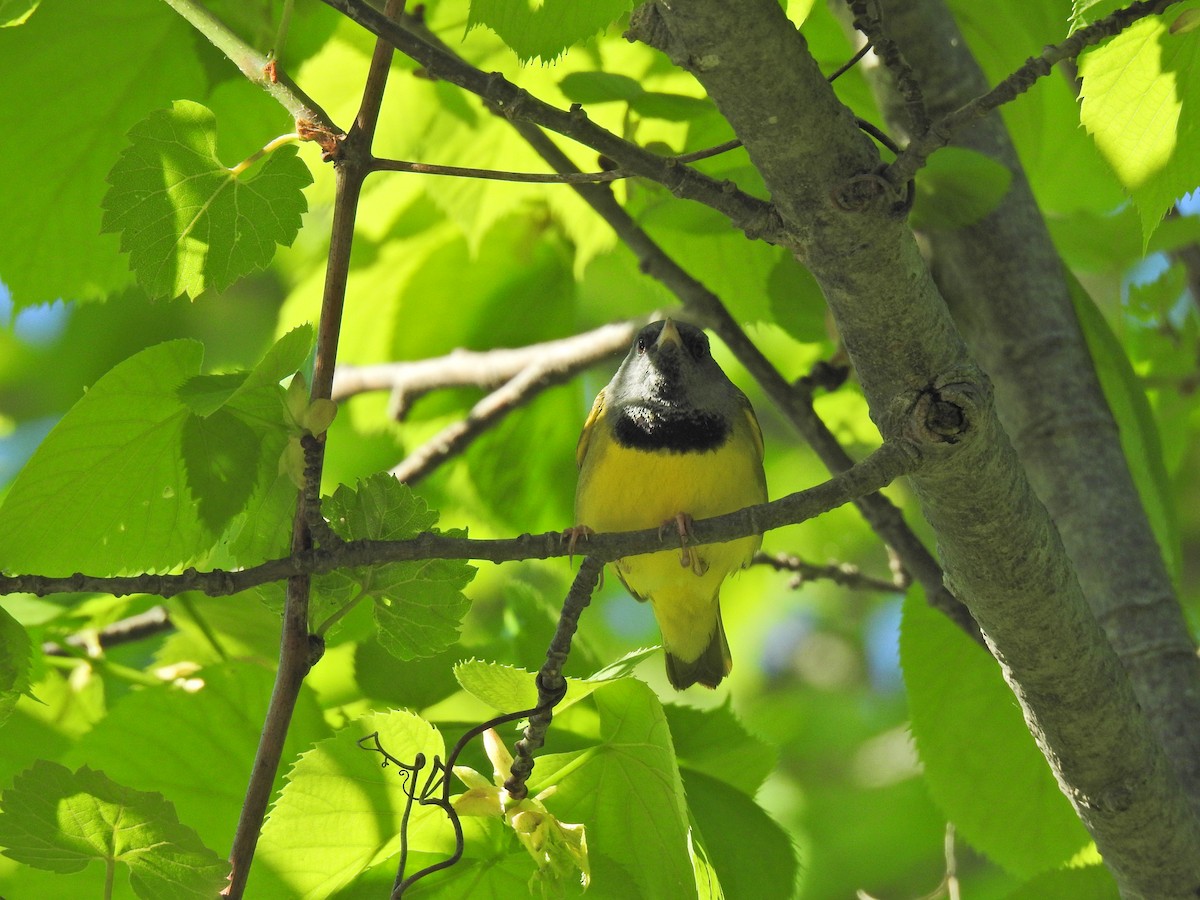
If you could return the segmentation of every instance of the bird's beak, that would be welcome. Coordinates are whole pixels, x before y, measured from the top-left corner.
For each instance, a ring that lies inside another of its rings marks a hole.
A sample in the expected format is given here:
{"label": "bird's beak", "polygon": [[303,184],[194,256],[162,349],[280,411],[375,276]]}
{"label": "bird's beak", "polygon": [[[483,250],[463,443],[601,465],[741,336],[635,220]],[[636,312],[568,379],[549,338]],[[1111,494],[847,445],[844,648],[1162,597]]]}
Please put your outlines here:
{"label": "bird's beak", "polygon": [[656,349],[660,349],[666,344],[672,344],[678,347],[682,346],[682,340],[676,325],[671,318],[667,318],[664,323],[658,338],[655,343]]}

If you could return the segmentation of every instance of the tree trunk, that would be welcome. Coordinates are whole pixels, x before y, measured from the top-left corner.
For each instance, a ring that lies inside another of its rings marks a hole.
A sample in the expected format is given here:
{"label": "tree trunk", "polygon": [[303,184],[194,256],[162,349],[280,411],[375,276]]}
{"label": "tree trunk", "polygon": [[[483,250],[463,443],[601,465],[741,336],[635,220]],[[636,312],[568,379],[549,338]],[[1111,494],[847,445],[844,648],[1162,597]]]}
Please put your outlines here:
{"label": "tree trunk", "polygon": [[895,216],[895,199],[879,188],[877,151],[833,94],[800,36],[774,0],[727,4],[720,0],[660,1],[639,11],[632,28],[695,75],[735,130],[764,179],[785,226],[786,243],[821,284],[876,421],[885,437],[909,441],[924,465],[910,480],[936,535],[948,583],[976,618],[1065,794],[1089,829],[1126,897],[1194,897],[1200,888],[1200,828],[1142,712],[1119,660],[1095,620],[1054,524],[1033,490],[993,408],[991,384],[969,354],[906,223]]}

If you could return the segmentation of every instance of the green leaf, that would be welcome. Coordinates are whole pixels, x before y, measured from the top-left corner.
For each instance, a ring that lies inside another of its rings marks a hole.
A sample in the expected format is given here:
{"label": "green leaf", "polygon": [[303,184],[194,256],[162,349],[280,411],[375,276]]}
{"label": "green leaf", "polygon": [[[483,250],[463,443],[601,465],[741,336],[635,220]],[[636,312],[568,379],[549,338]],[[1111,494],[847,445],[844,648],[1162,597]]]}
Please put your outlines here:
{"label": "green leaf", "polygon": [[660,119],[673,122],[685,122],[713,112],[714,108],[712,101],[706,98],[661,92],[645,91],[630,101],[630,108],[645,118]]}
{"label": "green leaf", "polygon": [[560,90],[569,101],[587,104],[592,104],[616,101],[629,101],[645,92],[639,81],[627,76],[609,72],[593,71],[591,72],[573,72],[564,76],[559,83]]}
{"label": "green leaf", "polygon": [[6,609],[0,606],[0,726],[5,723],[21,695],[30,695],[30,672],[32,657],[32,645],[28,632]]}
{"label": "green leaf", "polygon": [[235,400],[242,396],[261,389],[272,389],[278,386],[281,381],[294,373],[302,367],[312,351],[315,338],[313,325],[305,323],[290,330],[276,341],[256,366],[249,373],[239,388],[230,399]]}
{"label": "green leaf", "polygon": [[681,767],[722,781],[751,797],[762,785],[775,766],[778,754],[773,747],[748,732],[727,702],[724,706],[704,710],[675,704],[664,706],[677,756]]}
{"label": "green leaf", "polygon": [[103,376],[56,425],[19,474],[0,509],[0,555],[7,570],[66,576],[76,571],[108,575],[127,572],[164,570],[190,561],[211,544],[214,535],[203,526],[189,501],[182,448],[183,426],[191,412],[177,399],[177,387],[200,370],[203,349],[196,341],[179,340],[153,346],[124,361]]}
{"label": "green leaf", "polygon": [[0,27],[10,27],[23,24],[38,7],[40,0],[0,0]]}
{"label": "green leaf", "polygon": [[697,826],[707,861],[716,872],[725,900],[746,900],[774,896],[791,896],[799,871],[796,848],[787,832],[776,822],[748,795],[724,779],[684,769],[683,782],[691,814]]}
{"label": "green leaf", "polygon": [[826,321],[827,307],[822,291],[814,276],[795,259],[784,256],[779,258],[768,278],[767,289],[772,320],[798,341],[810,344],[829,340],[829,328]]}
{"label": "green leaf", "polygon": [[[408,799],[406,792],[407,777],[393,765],[384,765],[383,757],[358,745],[358,740],[378,731],[380,745],[390,754],[410,766],[421,753],[426,765],[407,789],[421,791],[430,777],[432,761],[446,754],[441,736],[431,725],[409,712],[372,713],[356,720],[302,755],[287,776],[287,782],[263,830],[246,896],[309,898],[325,898],[347,885],[368,868],[380,864],[400,852],[399,838]],[[439,808],[414,803],[406,826],[410,851],[448,853],[454,846],[449,820]]]}
{"label": "green leaf", "polygon": [[910,590],[906,598],[900,642],[901,661],[909,698],[912,732],[931,794],[964,839],[1015,874],[1026,878],[1063,864],[1088,842],[1088,837],[1028,731],[1019,708],[994,659],[927,604],[920,590]]}
{"label": "green leaf", "polygon": [[[173,341],[144,350],[107,372],[60,421],[33,454],[0,507],[0,551],[9,570],[61,576],[81,570],[96,575],[143,571],[162,571],[191,562],[208,550],[225,526],[258,495],[270,489],[286,435],[278,373],[303,358],[310,334],[306,327],[284,337],[251,373],[237,373],[214,380],[199,377],[203,348],[195,341]],[[203,418],[193,407],[216,411]]]}
{"label": "green leaf", "polygon": [[1172,7],[1169,16],[1151,16],[1138,20],[1114,38],[1079,57],[1083,99],[1080,119],[1126,189],[1130,192],[1141,219],[1144,245],[1174,202],[1200,183],[1200,162],[1193,151],[1200,134],[1200,33],[1183,29],[1171,34],[1170,27],[1176,16],[1200,8],[1200,4],[1189,2]]}
{"label": "green leaf", "polygon": [[295,486],[285,473],[266,478],[262,489],[251,498],[242,514],[230,529],[228,551],[239,564],[247,567],[288,554],[298,494]]}
{"label": "green leaf", "polygon": [[500,712],[512,712],[533,707],[537,704],[537,690],[534,674],[520,668],[472,659],[454,665],[454,676],[463,689]]}
{"label": "green leaf", "polygon": [[471,0],[467,30],[482,25],[491,29],[525,62],[539,57],[545,62],[553,62],[569,47],[591,39],[632,8],[632,0],[594,0],[588,3],[579,3],[572,0],[547,0],[533,5],[526,0]]}
{"label": "green leaf", "polygon": [[[367,599],[371,599],[380,642],[392,655],[404,660],[437,653],[457,641],[460,622],[470,603],[462,591],[476,570],[462,561],[436,559],[343,569],[315,579],[313,620],[333,624],[342,609]],[[324,503],[324,511],[335,531],[346,540],[406,540],[433,529],[439,516],[408,488],[386,473],[377,473],[352,489],[342,484]]]}
{"label": "green leaf", "polygon": [[1117,424],[1119,437],[1125,457],[1148,519],[1173,582],[1178,585],[1182,570],[1182,550],[1175,505],[1175,494],[1163,461],[1162,446],[1157,425],[1140,380],[1134,372],[1120,343],[1082,285],[1070,278],[1072,301],[1106,400]]}
{"label": "green leaf", "polygon": [[[177,97],[199,95],[205,90],[206,80],[191,27],[164,4],[147,4],[140,0],[114,0],[102,3],[61,2],[44,4],[22,27],[0,30],[0,57],[4,62],[4,78],[0,80],[0,106],[8,120],[22,122],[21,160],[0,182],[0,210],[20,210],[24,227],[10,228],[0,246],[0,279],[8,286],[17,309],[58,299],[99,299],[126,286],[133,280],[114,236],[100,234],[104,178],[123,145],[125,131],[141,117]],[[146,67],[147,58],[155,59],[151,74]]]}
{"label": "green leaf", "polygon": [[304,324],[293,329],[277,340],[252,371],[195,376],[180,387],[180,397],[196,415],[207,416],[240,398],[261,391],[273,392],[282,380],[296,372],[304,363],[312,349],[314,335],[312,325]]}
{"label": "green leaf", "polygon": [[129,868],[129,880],[137,896],[151,900],[162,898],[211,898],[226,885],[229,865],[201,843],[194,831],[178,822],[173,805],[160,794],[132,790],[85,766],[74,773],[57,763],[41,760],[15,778],[12,787],[0,795],[0,845],[5,846],[4,855],[30,866],[65,874],[82,870],[94,859],[110,865],[121,863]]}
{"label": "green leaf", "polygon": [[946,147],[931,156],[928,165],[916,178],[916,196],[911,215],[913,227],[919,230],[960,228],[971,225],[996,208],[1007,192],[1011,183],[1012,173],[1003,165],[978,152],[958,147]]}
{"label": "green leaf", "polygon": [[195,376],[179,387],[179,398],[198,416],[208,416],[221,409],[246,381],[247,373],[243,372],[234,373],[204,374]]}
{"label": "green leaf", "polygon": [[[560,529],[573,520],[573,492],[578,470],[571,449],[577,441],[582,422],[577,392],[567,388],[547,390],[536,402],[517,409],[475,441],[466,456],[469,471],[477,484],[489,486],[486,494],[492,512],[498,520],[516,530],[534,532]],[[562,447],[566,453],[530,453],[532,439],[543,447]],[[513,459],[522,459],[522,465],[513,465]]]}
{"label": "green leaf", "polygon": [[210,110],[192,101],[176,101],[169,110],[156,111],[129,130],[130,143],[109,174],[111,188],[105,196],[103,230],[121,233],[121,249],[128,253],[140,285],[152,297],[196,296],[208,288],[225,289],[243,275],[264,267],[273,257],[276,244],[292,244],[307,206],[301,190],[313,181],[293,146],[273,150],[260,166],[226,168],[216,156],[216,120]]}
{"label": "green leaf", "polygon": [[[538,701],[536,675],[521,668],[473,659],[461,662],[454,666],[454,675],[463,689],[501,713],[508,713],[535,707]],[[558,712],[587,697],[606,683],[602,680],[597,681],[566,678],[568,688],[564,699],[554,708]]]}
{"label": "green leaf", "polygon": [[688,826],[683,789],[668,725],[660,702],[648,686],[636,679],[621,679],[604,685],[592,694],[600,719],[600,744],[580,752],[540,756],[531,779],[531,793],[555,784],[556,790],[544,803],[560,821],[585,824],[593,885],[632,881],[639,897],[695,898],[697,890],[687,845]]}
{"label": "green leaf", "polygon": [[1041,874],[1007,895],[1004,900],[1078,900],[1083,897],[1092,900],[1120,900],[1120,894],[1111,874],[1104,865],[1091,865],[1087,866],[1072,867]]}
{"label": "green leaf", "polygon": [[1073,0],[1072,5],[1073,10],[1072,17],[1072,32],[1082,27],[1108,15],[1115,11],[1129,5],[1125,0]]}
{"label": "green leaf", "polygon": [[[113,778],[138,789],[161,791],[169,796],[182,818],[192,826],[210,846],[227,847],[232,839],[272,691],[275,673],[264,665],[251,662],[228,662],[198,670],[177,684],[165,684],[132,692],[113,705],[107,716],[77,742],[62,759],[70,766],[86,763],[101,768]],[[293,713],[285,747],[285,759],[290,759],[312,743],[331,734],[311,689],[303,688]],[[242,649],[235,645],[228,648],[232,653]],[[275,786],[283,786],[281,772]]]}
{"label": "green leaf", "polygon": [[255,486],[259,445],[258,436],[253,429],[227,410],[221,409],[207,417],[192,415],[185,420],[182,433],[183,456],[189,491],[196,500],[198,514],[205,525],[212,533],[218,533],[245,507]]}

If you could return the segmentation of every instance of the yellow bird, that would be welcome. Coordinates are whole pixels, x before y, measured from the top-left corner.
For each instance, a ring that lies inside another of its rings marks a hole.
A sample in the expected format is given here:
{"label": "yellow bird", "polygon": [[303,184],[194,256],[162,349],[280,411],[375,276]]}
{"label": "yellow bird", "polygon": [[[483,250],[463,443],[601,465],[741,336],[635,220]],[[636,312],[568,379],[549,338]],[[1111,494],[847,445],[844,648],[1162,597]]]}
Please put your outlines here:
{"label": "yellow bird", "polygon": [[690,521],[730,512],[767,500],[761,432],[750,402],[713,360],[704,331],[669,319],[642,328],[611,382],[598,394],[579,441],[577,455],[580,472],[576,495],[576,533],[637,530],[656,526],[677,530],[682,548],[622,558],[614,563],[620,580],[638,601],[649,601],[661,630],[669,681],[679,691],[697,682],[713,689],[730,672],[732,661],[721,619],[718,594],[726,576],[747,565],[761,543],[761,535],[698,547],[690,546]]}

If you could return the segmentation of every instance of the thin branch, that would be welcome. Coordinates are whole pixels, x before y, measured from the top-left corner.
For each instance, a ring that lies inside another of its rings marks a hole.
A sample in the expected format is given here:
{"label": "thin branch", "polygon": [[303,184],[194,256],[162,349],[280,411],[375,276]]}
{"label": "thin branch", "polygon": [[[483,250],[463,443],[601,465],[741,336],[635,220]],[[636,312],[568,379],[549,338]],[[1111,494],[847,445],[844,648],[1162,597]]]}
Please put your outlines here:
{"label": "thin branch", "polygon": [[923,167],[932,153],[948,144],[956,132],[1025,92],[1039,79],[1049,74],[1055,64],[1075,57],[1085,49],[1119,33],[1139,19],[1160,13],[1179,0],[1140,0],[1078,30],[1063,42],[1045,47],[1039,56],[1030,58],[1018,69],[989,91],[941,118],[913,140],[901,155],[885,169],[884,175],[893,186],[903,186]]}
{"label": "thin branch", "polygon": [[[242,898],[295,706],[305,677],[324,652],[324,640],[310,631],[309,612],[311,573],[298,573],[288,577],[280,649],[280,661],[230,854],[231,876],[223,895],[236,900]],[[380,39],[372,58],[355,124],[338,147],[334,210],[310,396],[310,401],[330,399],[348,277],[356,213],[371,154],[371,143],[392,56],[392,50]],[[323,463],[324,436],[307,442],[305,449],[306,490],[300,494],[293,526],[290,555],[294,558],[313,551],[313,533],[308,523],[319,516],[319,509],[312,508],[317,499]],[[388,0],[383,16],[402,14],[404,0]],[[318,536],[328,539],[327,527]]]}
{"label": "thin branch", "polygon": [[[31,575],[0,575],[0,594],[27,593],[41,596],[64,592],[94,591],[118,595],[143,593],[169,597],[190,589],[214,596],[226,596],[266,583],[329,572],[340,568],[429,559],[470,559],[497,562],[557,558],[570,555],[561,532],[548,532],[507,539],[478,540],[428,533],[403,541],[348,541],[334,547],[309,549],[239,571],[220,570],[201,572],[191,568],[180,574],[98,577],[79,574],[61,578]],[[882,489],[897,478],[918,472],[924,464],[908,443],[887,442],[859,462],[821,484],[767,503],[692,523],[697,545],[729,541],[807,520]],[[586,553],[604,561],[664,549],[664,539],[657,527],[637,531],[590,535],[587,539]]]}
{"label": "thin branch", "polygon": [[447,460],[463,452],[475,439],[519,407],[530,402],[547,388],[567,381],[580,371],[618,351],[623,351],[633,340],[638,327],[630,322],[620,326],[609,326],[612,334],[609,343],[588,348],[588,352],[574,357],[535,356],[529,365],[476,404],[465,419],[450,425],[408,455],[404,460],[391,470],[391,474],[400,481],[411,485],[422,479]]}
{"label": "thin branch", "polygon": [[[854,17],[853,26],[865,36],[876,56],[892,76],[898,93],[903,97],[909,115],[910,134],[919,135],[928,132],[930,120],[919,84],[895,42],[891,39],[883,27],[882,16],[876,0],[847,0]],[[869,10],[870,5],[875,5],[874,11]]]}
{"label": "thin branch", "polygon": [[394,159],[376,158],[372,164],[373,171],[388,171],[524,183],[553,184],[596,183],[610,182],[635,176],[633,172],[618,170],[566,175],[495,170],[424,163]]}
{"label": "thin branch", "polygon": [[533,753],[542,747],[553,715],[553,709],[566,693],[567,686],[562,673],[582,611],[589,604],[604,565],[602,560],[589,556],[584,559],[565,600],[555,633],[547,651],[546,660],[536,678],[539,711],[531,715],[522,739],[517,742],[510,777],[504,782],[504,788],[510,796],[518,800],[527,796],[527,780],[534,766]]}
{"label": "thin branch", "polygon": [[201,4],[190,0],[164,0],[233,62],[247,79],[262,88],[284,107],[295,120],[302,140],[315,140],[327,154],[336,152],[337,141],[343,133],[323,109],[282,72],[275,57],[260,52],[245,42],[231,29]]}
{"label": "thin branch", "polygon": [[429,76],[454,84],[479,96],[510,120],[535,122],[591,148],[616,163],[619,169],[660,183],[677,196],[689,198],[718,210],[751,237],[778,241],[782,236],[778,231],[779,218],[770,202],[751,196],[729,181],[720,181],[624,139],[590,121],[580,106],[565,110],[542,101],[498,74],[482,71],[436,43],[430,42],[417,34],[425,28],[414,16],[405,16],[400,25],[385,17],[364,0],[321,0],[371,32],[388,40],[394,47],[421,65]]}
{"label": "thin branch", "polygon": [[572,373],[600,362],[609,356],[626,350],[636,330],[648,320],[643,318],[610,324],[566,338],[514,348],[501,348],[479,352],[458,349],[445,356],[430,359],[365,366],[338,365],[333,382],[332,399],[339,402],[360,393],[385,390],[392,393],[390,415],[402,421],[416,400],[433,390],[451,387],[478,387],[495,390],[532,366],[541,366],[550,371],[569,369]]}
{"label": "thin branch", "polygon": [[794,590],[807,582],[819,580],[829,580],[841,586],[855,590],[879,591],[893,593],[906,590],[909,583],[907,577],[898,577],[890,582],[863,574],[858,567],[847,563],[820,565],[809,563],[793,555],[780,553],[775,555],[759,552],[752,559],[752,564],[769,566],[777,571],[791,572],[795,574],[790,585]]}
{"label": "thin branch", "polygon": [[[85,649],[95,644],[105,650],[115,646],[134,642],[172,630],[174,626],[166,609],[161,604],[143,612],[114,622],[100,629],[70,635],[63,643],[72,648]],[[73,656],[64,646],[56,642],[45,642],[41,648],[43,655],[61,657]]]}

